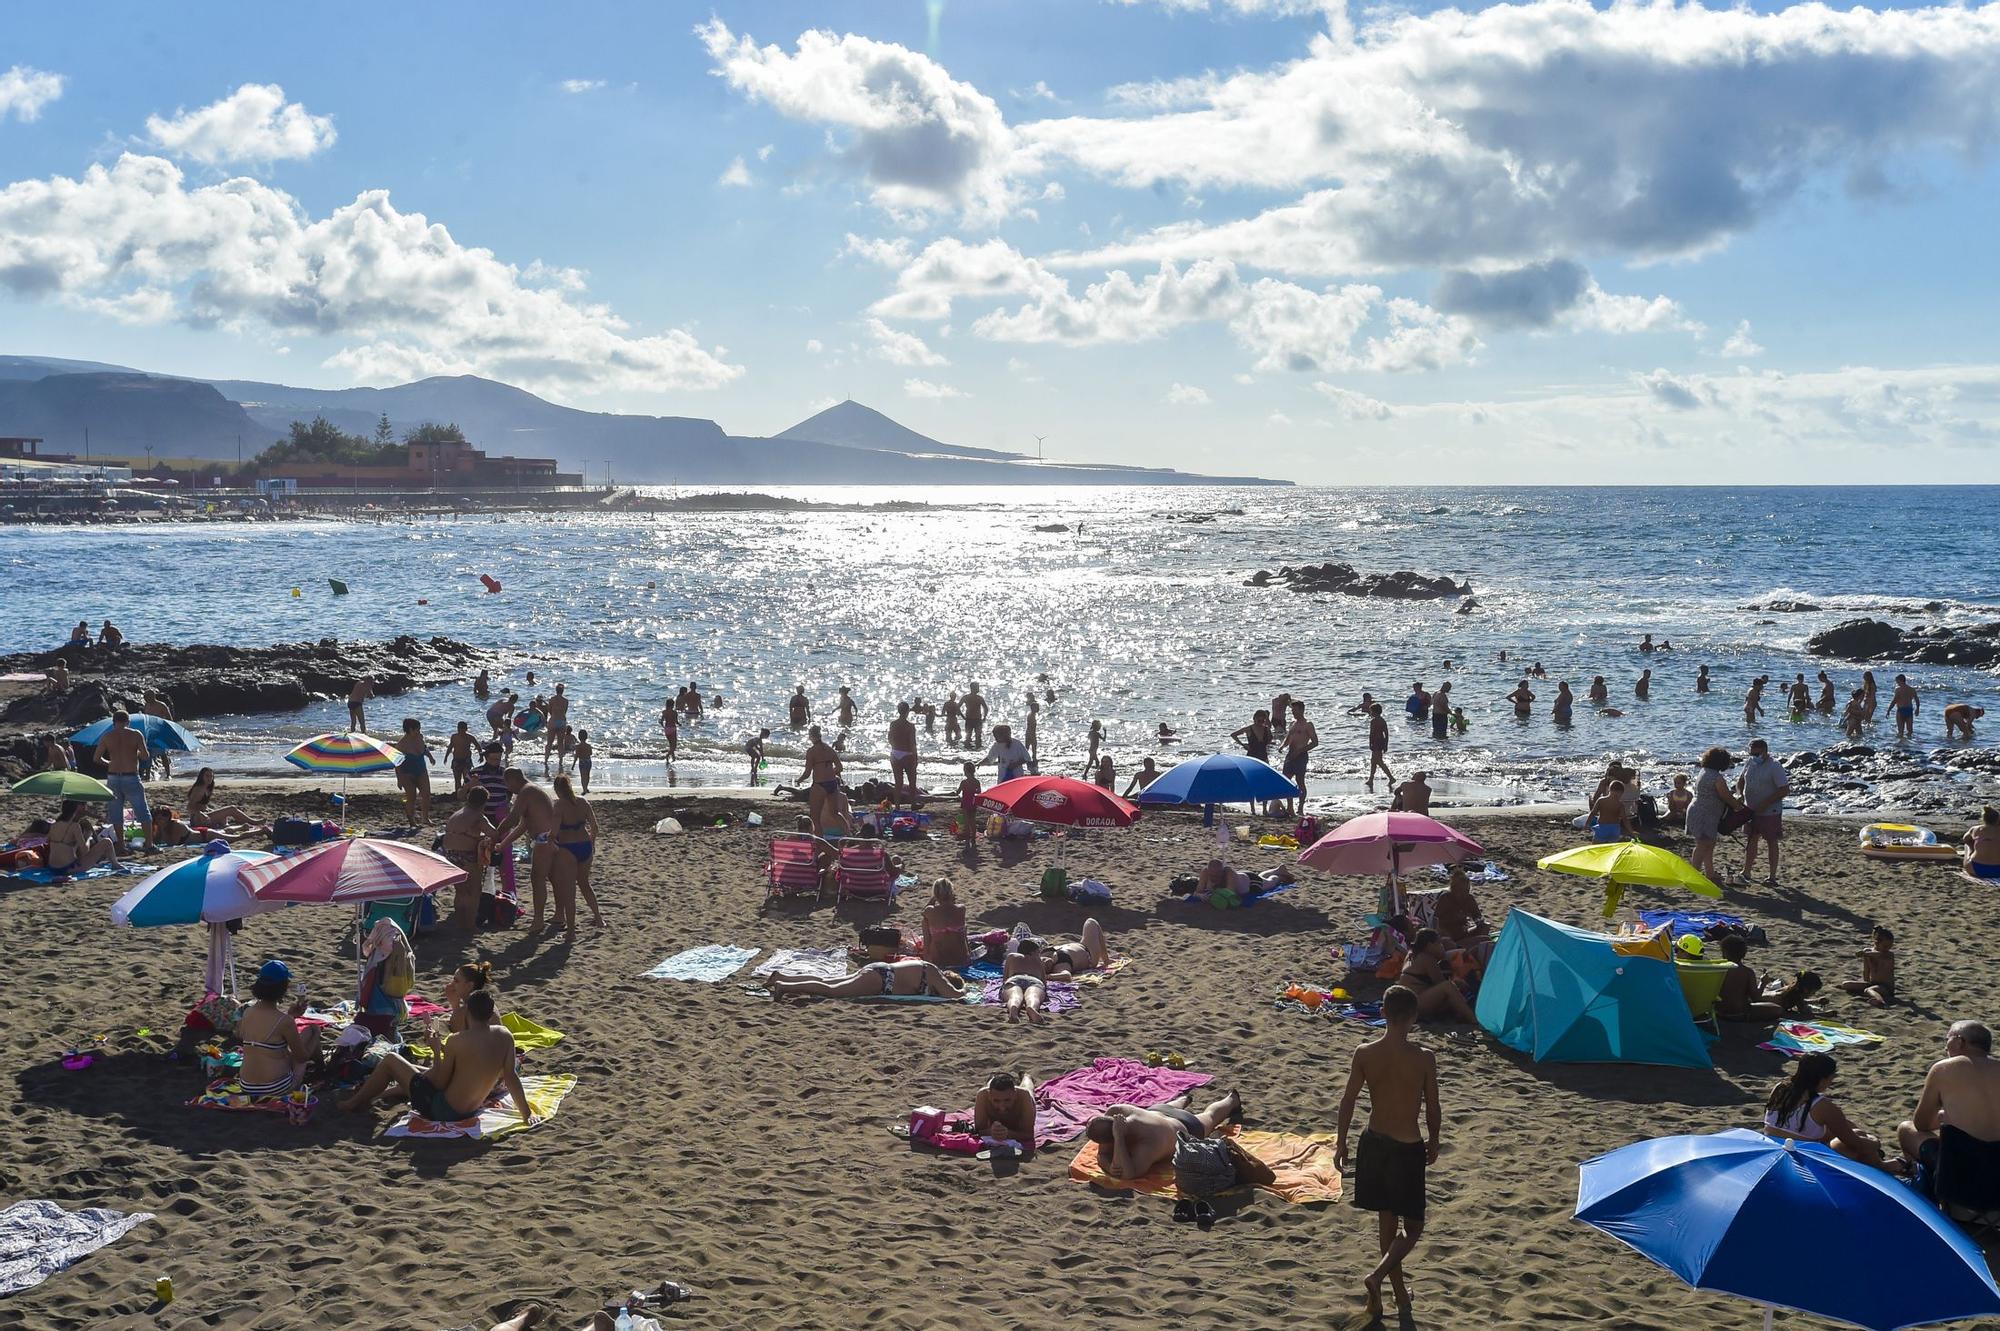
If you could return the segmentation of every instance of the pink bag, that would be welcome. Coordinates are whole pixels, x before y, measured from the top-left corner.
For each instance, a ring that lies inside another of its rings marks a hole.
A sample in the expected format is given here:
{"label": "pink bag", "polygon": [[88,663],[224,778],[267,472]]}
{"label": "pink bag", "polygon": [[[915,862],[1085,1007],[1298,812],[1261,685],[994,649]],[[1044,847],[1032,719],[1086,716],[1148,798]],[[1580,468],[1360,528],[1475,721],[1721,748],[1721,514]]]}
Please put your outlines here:
{"label": "pink bag", "polygon": [[947,1111],[929,1106],[914,1108],[910,1113],[908,1123],[910,1137],[914,1140],[928,1141],[936,1137],[943,1128],[948,1116]]}

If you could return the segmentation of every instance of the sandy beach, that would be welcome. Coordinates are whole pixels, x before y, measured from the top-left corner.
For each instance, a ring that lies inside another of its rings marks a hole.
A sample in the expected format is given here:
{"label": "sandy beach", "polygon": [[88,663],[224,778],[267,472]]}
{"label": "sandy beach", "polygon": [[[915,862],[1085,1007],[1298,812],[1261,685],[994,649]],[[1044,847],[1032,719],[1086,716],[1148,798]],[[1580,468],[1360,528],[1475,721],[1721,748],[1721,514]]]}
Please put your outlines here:
{"label": "sandy beach", "polygon": [[[134,878],[0,889],[13,980],[0,1024],[0,1186],[8,1197],[154,1212],[157,1220],[0,1306],[0,1327],[462,1327],[541,1301],[568,1327],[617,1292],[675,1277],[702,1292],[677,1320],[714,1327],[1014,1327],[1030,1321],[1094,1325],[1343,1325],[1360,1311],[1358,1281],[1373,1259],[1373,1221],[1344,1204],[1296,1207],[1257,1193],[1200,1234],[1153,1197],[1101,1193],[1065,1177],[1073,1145],[1009,1166],[917,1151],[885,1130],[919,1103],[959,1108],[996,1068],[1025,1068],[1042,1079],[1107,1056],[1171,1050],[1245,1096],[1250,1127],[1332,1131],[1348,1057],[1366,1029],[1275,1007],[1286,982],[1340,983],[1328,949],[1357,935],[1375,884],[1309,876],[1303,889],[1226,914],[1165,899],[1165,880],[1206,858],[1212,835],[1176,815],[1077,839],[1069,858],[1115,891],[1101,918],[1130,966],[1043,1027],[1009,1026],[992,1007],[771,1002],[731,980],[711,985],[640,978],[666,955],[707,942],[771,948],[841,945],[882,917],[915,927],[924,893],[887,907],[764,901],[764,834],[740,827],[659,837],[650,828],[684,799],[604,799],[597,885],[609,923],[569,946],[516,929],[418,939],[419,989],[435,995],[449,967],[470,956],[493,960],[502,1006],[568,1033],[526,1068],[579,1078],[558,1118],[489,1144],[384,1141],[392,1109],[347,1115],[324,1103],[311,1123],[185,1108],[201,1077],[162,1055],[199,986],[203,942],[196,929],[114,930],[107,910]],[[1531,1063],[1491,1041],[1425,1036],[1441,1062],[1445,1149],[1432,1180],[1430,1228],[1412,1263],[1416,1326],[1750,1326],[1755,1308],[1691,1291],[1570,1216],[1578,1160],[1646,1136],[1752,1125],[1784,1063],[1731,1031],[1708,1071]],[[1883,1013],[1836,994],[1830,1015],[1888,1036],[1885,1045],[1843,1053],[1837,1094],[1851,1118],[1884,1134],[1909,1112],[1948,1019],[1991,1016],[1998,985],[1978,940],[2000,925],[2000,900],[1944,867],[1875,864],[1854,853],[1852,824],[1793,821],[1783,890],[1731,891],[1725,902],[1771,934],[1749,960],[1765,973],[1803,966],[1848,979],[1872,922],[1897,931],[1905,1002]],[[913,873],[951,876],[975,923],[1072,937],[1083,912],[1034,899],[1049,843],[967,849],[941,838],[905,847]],[[1577,840],[1559,816],[1453,816],[1514,878],[1478,889],[1489,919],[1516,905],[1580,925],[1597,916],[1597,886],[1533,870],[1533,859]],[[352,989],[351,918],[339,909],[304,907],[246,922],[241,959],[283,956],[320,997]],[[265,815],[315,804],[301,783],[229,790]],[[112,1053],[85,1071],[64,1071],[62,1049],[102,1033]],[[400,821],[384,797],[358,794],[361,824]],[[1238,847],[1239,867],[1263,867],[1285,853]],[[177,1300],[161,1309],[151,1292],[157,1276],[172,1276]]]}

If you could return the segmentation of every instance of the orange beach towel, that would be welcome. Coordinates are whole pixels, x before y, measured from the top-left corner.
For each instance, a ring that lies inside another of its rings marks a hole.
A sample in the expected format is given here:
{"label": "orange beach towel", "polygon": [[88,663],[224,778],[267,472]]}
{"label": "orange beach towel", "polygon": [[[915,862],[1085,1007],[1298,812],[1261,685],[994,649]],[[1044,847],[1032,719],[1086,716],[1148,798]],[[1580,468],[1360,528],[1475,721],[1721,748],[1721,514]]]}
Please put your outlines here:
{"label": "orange beach towel", "polygon": [[[1335,1165],[1333,1135],[1325,1133],[1303,1134],[1236,1129],[1225,1125],[1222,1132],[1233,1137],[1246,1152],[1270,1166],[1278,1177],[1271,1186],[1261,1189],[1294,1204],[1338,1202],[1342,1195],[1342,1179]],[[1113,1178],[1101,1169],[1097,1144],[1086,1138],[1067,1171],[1073,1180],[1119,1190],[1126,1189],[1176,1199],[1181,1196],[1175,1185],[1170,1161],[1137,1180]]]}

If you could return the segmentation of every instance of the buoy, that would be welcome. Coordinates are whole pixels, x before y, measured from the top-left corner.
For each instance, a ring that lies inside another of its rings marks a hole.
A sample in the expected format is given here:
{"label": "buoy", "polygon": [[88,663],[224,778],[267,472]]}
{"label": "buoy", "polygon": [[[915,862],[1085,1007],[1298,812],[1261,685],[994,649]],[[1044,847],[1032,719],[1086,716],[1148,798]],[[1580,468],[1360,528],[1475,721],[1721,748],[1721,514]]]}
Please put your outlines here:
{"label": "buoy", "polygon": [[301,597],[302,593],[299,587],[296,586],[291,589],[291,595],[293,598],[297,598]]}
{"label": "buoy", "polygon": [[502,589],[502,583],[488,574],[480,574],[479,579],[485,587],[488,593],[499,593]]}
{"label": "buoy", "polygon": [[418,598],[416,603],[421,606],[429,604],[428,598]]}
{"label": "buoy", "polygon": [[338,596],[348,594],[348,588],[345,583],[337,579],[328,578],[328,581],[334,595]]}

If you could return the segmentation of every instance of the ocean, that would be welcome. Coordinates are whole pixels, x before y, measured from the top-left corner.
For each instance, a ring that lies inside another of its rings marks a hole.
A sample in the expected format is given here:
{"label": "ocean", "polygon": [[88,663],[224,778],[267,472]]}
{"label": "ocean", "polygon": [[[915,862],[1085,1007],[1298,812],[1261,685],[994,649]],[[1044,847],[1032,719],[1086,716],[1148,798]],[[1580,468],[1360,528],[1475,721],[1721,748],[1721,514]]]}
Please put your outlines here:
{"label": "ocean", "polygon": [[[802,739],[785,726],[785,700],[800,683],[828,721],[839,684],[851,687],[860,716],[846,744],[852,778],[886,771],[885,728],[898,700],[942,699],[977,679],[999,722],[1021,723],[1025,695],[1045,673],[1058,698],[1039,718],[1043,770],[1080,770],[1090,721],[1102,720],[1121,788],[1138,761],[1212,752],[1281,690],[1305,700],[1322,738],[1309,779],[1315,804],[1361,808],[1365,726],[1344,712],[1367,689],[1386,704],[1397,774],[1422,766],[1446,801],[1488,803],[1580,798],[1612,754],[1628,757],[1652,780],[1713,744],[1747,745],[1741,700],[1754,674],[1773,677],[1762,733],[1780,754],[1841,744],[1834,720],[1790,721],[1778,696],[1796,671],[1831,670],[1843,703],[1861,668],[1804,655],[1811,632],[1868,614],[1903,625],[2000,618],[2000,536],[1991,522],[1996,488],[1017,489],[816,487],[775,493],[854,508],[814,511],[393,519],[376,522],[0,528],[0,640],[10,652],[59,645],[75,620],[112,618],[135,641],[241,643],[444,634],[497,650],[496,687],[564,684],[597,750],[597,787],[668,785],[657,713],[690,679],[725,705],[683,732],[674,785],[742,784],[746,735],[771,727],[769,779],[794,780]],[[1408,569],[1472,582],[1479,609],[1245,587],[1254,571],[1331,560],[1371,573]],[[344,704],[333,700],[298,713],[201,719],[202,761],[225,775],[278,774],[293,742],[345,723]],[[1940,747],[1945,702],[2000,703],[1994,674],[1950,668],[1890,667],[1908,673],[1925,697],[1913,758]],[[461,719],[485,729],[469,689],[453,686],[370,703],[371,728],[386,737],[410,714],[440,739]],[[1439,742],[1402,715],[1410,682],[1448,679],[1471,724],[1467,734]],[[962,753],[946,747],[942,718],[921,747],[925,783],[952,787]],[[1548,670],[1531,718],[1517,721],[1504,697],[1535,660]],[[1807,807],[1867,809],[1882,798],[1866,781],[1806,798]],[[1559,730],[1547,714],[1559,677],[1578,694],[1575,725]],[[1617,718],[1581,702],[1592,675],[1605,676]],[[1776,599],[1812,602],[1816,611],[1771,614],[1746,607]],[[1894,745],[1885,705],[1865,743]],[[1988,778],[1944,771],[1973,800]],[[1647,632],[1676,649],[1646,657],[1635,649]],[[1650,665],[1651,701],[1635,700],[1633,682]],[[1692,680],[1706,663],[1715,691],[1698,696]],[[1161,721],[1180,732],[1177,745],[1154,741]]]}

